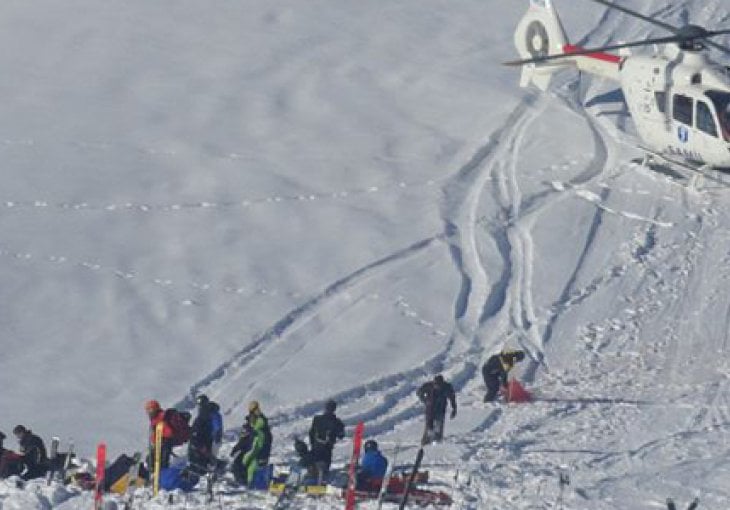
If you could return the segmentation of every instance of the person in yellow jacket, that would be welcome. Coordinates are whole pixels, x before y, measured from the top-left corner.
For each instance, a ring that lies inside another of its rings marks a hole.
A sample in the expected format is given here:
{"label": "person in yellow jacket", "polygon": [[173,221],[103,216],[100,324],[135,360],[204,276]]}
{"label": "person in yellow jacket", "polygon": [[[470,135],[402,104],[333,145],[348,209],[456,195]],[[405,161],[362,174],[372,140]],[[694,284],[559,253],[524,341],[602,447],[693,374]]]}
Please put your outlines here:
{"label": "person in yellow jacket", "polygon": [[520,350],[509,351],[504,349],[503,351],[490,357],[482,368],[482,373],[487,390],[486,394],[483,401],[488,402],[493,401],[496,397],[501,386],[503,388],[507,386],[508,373],[514,366],[518,362],[522,361],[525,357],[525,352]]}
{"label": "person in yellow jacket", "polygon": [[246,478],[246,482],[249,486],[253,482],[254,474],[259,466],[267,466],[271,450],[272,436],[269,426],[268,420],[262,412],[258,401],[251,401],[248,406],[249,413],[248,420],[253,436],[250,449],[243,457],[242,462]]}

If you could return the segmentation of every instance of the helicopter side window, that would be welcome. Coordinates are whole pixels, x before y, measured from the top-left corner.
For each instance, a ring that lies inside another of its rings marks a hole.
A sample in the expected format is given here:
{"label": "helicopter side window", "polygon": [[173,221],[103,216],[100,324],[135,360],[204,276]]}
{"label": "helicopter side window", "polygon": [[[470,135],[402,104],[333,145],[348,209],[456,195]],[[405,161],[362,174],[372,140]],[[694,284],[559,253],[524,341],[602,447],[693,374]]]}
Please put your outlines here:
{"label": "helicopter side window", "polygon": [[730,93],[713,90],[705,91],[705,94],[712,102],[718,115],[720,126],[720,130],[725,141],[730,142]]}
{"label": "helicopter side window", "polygon": [[693,108],[692,99],[689,97],[679,94],[675,94],[673,100],[673,118],[677,121],[690,126],[692,125]]}
{"label": "helicopter side window", "polygon": [[666,111],[666,93],[664,92],[655,92],[655,99],[658,111],[661,113],[665,113]]}
{"label": "helicopter side window", "polygon": [[714,137],[718,137],[717,128],[710,107],[704,101],[697,101],[697,128],[705,133]]}

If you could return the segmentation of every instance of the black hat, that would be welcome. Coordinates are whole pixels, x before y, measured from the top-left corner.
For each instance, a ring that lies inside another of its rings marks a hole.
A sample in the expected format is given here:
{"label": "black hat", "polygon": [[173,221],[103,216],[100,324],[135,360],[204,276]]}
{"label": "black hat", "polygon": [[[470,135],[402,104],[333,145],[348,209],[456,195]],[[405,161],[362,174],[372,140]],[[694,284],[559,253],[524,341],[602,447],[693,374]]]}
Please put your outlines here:
{"label": "black hat", "polygon": [[378,450],[378,445],[376,441],[371,439],[365,442],[363,447],[366,452],[370,451],[374,451]]}
{"label": "black hat", "polygon": [[443,384],[445,381],[443,375],[439,374],[434,377],[434,381],[439,384]]}
{"label": "black hat", "polygon": [[16,435],[24,434],[28,431],[27,430],[23,425],[16,425],[13,430],[13,434]]}
{"label": "black hat", "polygon": [[204,394],[200,394],[196,399],[197,404],[200,405],[204,405],[208,403],[209,402],[209,398]]}
{"label": "black hat", "polygon": [[331,399],[326,402],[325,407],[326,412],[330,413],[334,413],[336,409],[337,405],[335,401]]}

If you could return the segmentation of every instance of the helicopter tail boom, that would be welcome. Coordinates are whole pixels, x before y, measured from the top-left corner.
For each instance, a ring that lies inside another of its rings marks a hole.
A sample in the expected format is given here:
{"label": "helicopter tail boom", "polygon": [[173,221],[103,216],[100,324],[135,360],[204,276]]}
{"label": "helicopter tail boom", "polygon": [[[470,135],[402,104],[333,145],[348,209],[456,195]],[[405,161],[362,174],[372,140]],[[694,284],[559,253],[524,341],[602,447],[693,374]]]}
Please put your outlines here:
{"label": "helicopter tail boom", "polygon": [[[530,0],[529,8],[518,24],[514,36],[514,42],[521,59],[529,61],[522,68],[520,86],[525,87],[532,84],[544,91],[548,88],[553,73],[562,68],[571,67],[613,79],[618,79],[620,57],[606,53],[586,53],[579,47],[570,44],[559,16],[551,0]],[[530,60],[548,57],[558,57],[544,62],[531,63]],[[513,63],[520,64],[521,60]],[[572,53],[579,53],[572,57]]]}

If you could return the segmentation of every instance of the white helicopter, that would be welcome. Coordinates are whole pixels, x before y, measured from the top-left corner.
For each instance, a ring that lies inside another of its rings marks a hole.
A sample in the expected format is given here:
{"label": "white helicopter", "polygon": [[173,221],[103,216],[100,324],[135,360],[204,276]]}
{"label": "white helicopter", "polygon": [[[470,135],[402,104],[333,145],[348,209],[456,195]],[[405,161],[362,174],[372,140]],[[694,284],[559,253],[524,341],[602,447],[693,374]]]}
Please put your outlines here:
{"label": "white helicopter", "polygon": [[[730,169],[730,67],[720,65],[709,58],[706,51],[708,45],[730,55],[730,49],[711,40],[715,36],[730,33],[730,29],[710,31],[693,24],[678,28],[605,0],[591,0],[658,26],[670,32],[670,36],[588,49],[570,44],[552,0],[530,0],[528,11],[518,24],[515,34],[515,43],[521,59],[504,63],[513,66],[522,66],[521,87],[532,84],[545,91],[553,73],[562,68],[571,67],[619,82],[642,143],[640,148],[647,152],[649,158],[655,157],[695,170]],[[633,55],[625,48],[664,44],[663,51],[648,56]],[[605,52],[620,50],[618,55]]]}

